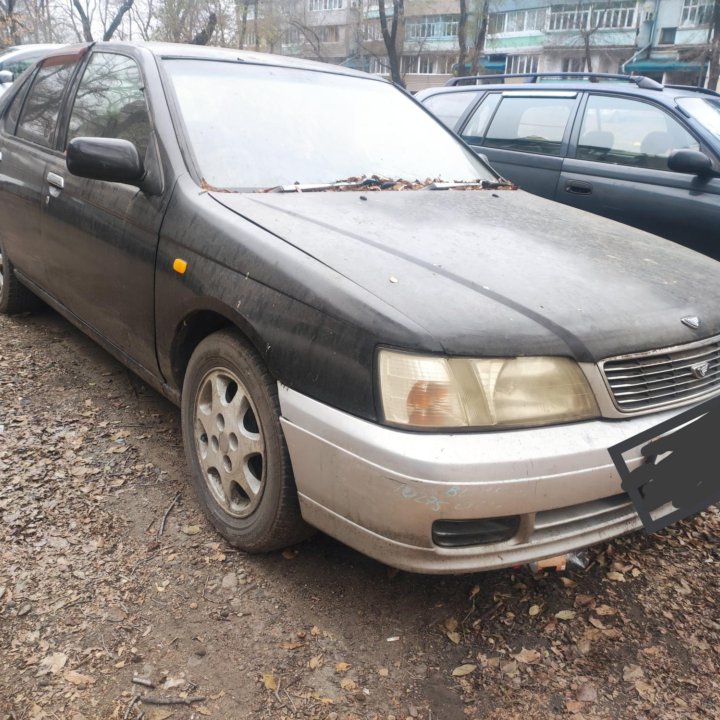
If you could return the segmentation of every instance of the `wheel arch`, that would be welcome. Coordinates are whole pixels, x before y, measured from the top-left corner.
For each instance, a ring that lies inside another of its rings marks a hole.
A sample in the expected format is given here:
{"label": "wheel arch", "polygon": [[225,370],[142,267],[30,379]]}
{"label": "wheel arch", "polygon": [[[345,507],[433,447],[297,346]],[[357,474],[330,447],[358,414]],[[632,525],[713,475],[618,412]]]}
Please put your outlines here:
{"label": "wheel arch", "polygon": [[262,340],[251,324],[246,321],[242,316],[232,312],[228,307],[217,307],[197,308],[186,314],[175,327],[169,353],[171,375],[173,384],[181,391],[189,361],[195,349],[205,338],[222,329],[233,329],[253,346],[260,356],[264,356]]}

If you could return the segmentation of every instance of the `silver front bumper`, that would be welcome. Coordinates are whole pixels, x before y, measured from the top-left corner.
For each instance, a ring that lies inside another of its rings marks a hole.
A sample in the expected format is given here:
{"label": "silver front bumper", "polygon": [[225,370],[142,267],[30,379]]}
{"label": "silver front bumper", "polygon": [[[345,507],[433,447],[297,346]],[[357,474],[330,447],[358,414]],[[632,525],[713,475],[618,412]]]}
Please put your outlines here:
{"label": "silver front bumper", "polygon": [[[303,515],[307,522],[367,555],[398,568],[422,573],[462,573],[510,566],[560,554],[640,528],[641,522],[623,491],[607,448],[676,415],[678,410],[619,421],[593,421],[533,429],[461,434],[411,433],[389,428],[348,415],[279,385],[282,423],[289,448]],[[506,542],[459,548],[442,548],[433,543],[432,526],[435,520],[469,520],[521,515],[518,532]],[[627,462],[632,469],[639,461],[639,453]]]}

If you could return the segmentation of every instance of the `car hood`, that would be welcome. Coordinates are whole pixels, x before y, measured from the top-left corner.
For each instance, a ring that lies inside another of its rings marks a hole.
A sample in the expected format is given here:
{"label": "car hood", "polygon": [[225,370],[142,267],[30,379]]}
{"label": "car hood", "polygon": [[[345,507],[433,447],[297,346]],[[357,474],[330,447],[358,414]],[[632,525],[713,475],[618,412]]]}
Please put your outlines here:
{"label": "car hood", "polygon": [[[687,343],[720,333],[720,263],[642,231],[518,191],[453,191],[266,193],[211,193],[219,203],[335,270],[427,330],[449,355],[568,355],[580,361],[595,361],[617,354]],[[688,328],[680,319],[691,315],[700,318],[699,329]]]}

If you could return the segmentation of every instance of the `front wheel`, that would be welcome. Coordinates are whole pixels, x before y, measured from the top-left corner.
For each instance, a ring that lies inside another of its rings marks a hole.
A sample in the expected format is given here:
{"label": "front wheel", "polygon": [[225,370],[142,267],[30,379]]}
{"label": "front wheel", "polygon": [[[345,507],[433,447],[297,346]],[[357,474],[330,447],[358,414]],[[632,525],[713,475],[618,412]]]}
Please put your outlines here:
{"label": "front wheel", "polygon": [[287,546],[309,535],[309,529],[301,518],[289,456],[279,419],[279,405],[275,382],[254,350],[235,331],[223,330],[210,336],[200,343],[191,357],[184,380],[182,396],[182,424],[184,444],[194,488],[210,521],[230,543],[247,552],[263,552]]}

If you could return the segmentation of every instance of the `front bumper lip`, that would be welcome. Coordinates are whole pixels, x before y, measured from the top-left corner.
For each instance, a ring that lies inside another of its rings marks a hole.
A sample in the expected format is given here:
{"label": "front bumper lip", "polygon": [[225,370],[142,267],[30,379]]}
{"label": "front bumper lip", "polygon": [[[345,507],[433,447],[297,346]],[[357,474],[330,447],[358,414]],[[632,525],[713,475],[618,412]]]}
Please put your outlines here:
{"label": "front bumper lip", "polygon": [[[606,449],[679,413],[672,411],[617,421],[601,420],[531,429],[462,434],[421,434],[396,430],[353,417],[279,385],[282,425],[287,439],[303,515],[309,523],[362,552],[397,568],[426,573],[460,573],[506,567],[566,552],[640,528],[641,522],[620,485],[620,478]],[[507,542],[459,548],[441,548],[432,543],[432,522],[442,519],[471,520],[508,515],[521,515],[519,532]],[[639,453],[627,461],[630,468],[641,462]]]}

